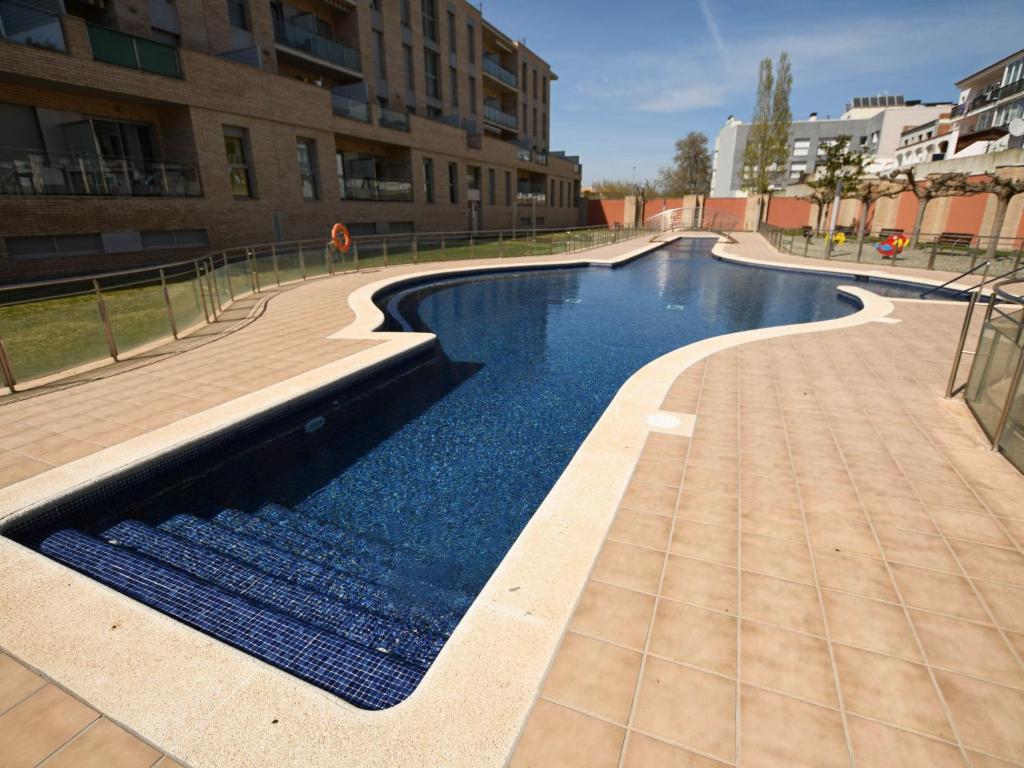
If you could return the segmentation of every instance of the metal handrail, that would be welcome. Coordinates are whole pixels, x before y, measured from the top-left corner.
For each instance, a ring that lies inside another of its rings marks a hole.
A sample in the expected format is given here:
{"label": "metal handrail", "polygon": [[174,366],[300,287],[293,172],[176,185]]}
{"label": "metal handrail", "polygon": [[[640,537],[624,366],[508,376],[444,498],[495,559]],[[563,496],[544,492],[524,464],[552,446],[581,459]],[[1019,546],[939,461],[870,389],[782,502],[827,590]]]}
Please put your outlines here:
{"label": "metal handrail", "polygon": [[[987,277],[988,268],[992,263],[987,260],[982,263],[960,274],[941,285],[933,287],[921,293],[919,298],[923,299],[932,294],[946,288],[961,279],[974,273],[979,269],[984,268],[985,272],[982,281],[982,285]],[[959,295],[971,289],[966,289],[959,292],[955,295]]]}
{"label": "metal handrail", "polygon": [[[38,294],[0,304],[7,307],[51,301],[76,296],[93,295],[110,358],[116,362],[124,351],[118,349],[117,323],[112,324],[106,301],[111,293],[149,283],[160,285],[167,316],[166,330],[175,338],[179,338],[180,326],[168,289],[168,282],[188,276],[202,310],[197,322],[213,323],[228,306],[241,296],[262,293],[261,278],[279,286],[284,282],[305,281],[311,277],[335,275],[339,257],[341,271],[360,270],[360,243],[365,250],[371,250],[370,267],[389,266],[389,242],[400,239],[399,249],[416,264],[422,260],[418,245],[433,251],[440,245],[440,261],[447,260],[446,249],[468,247],[471,259],[475,249],[485,244],[497,245],[498,257],[506,256],[506,242],[529,242],[531,252],[538,243],[543,251],[545,234],[566,233],[565,241],[547,240],[548,255],[585,250],[638,237],[649,231],[648,227],[610,228],[606,226],[593,227],[534,229],[505,230],[422,233],[413,232],[352,238],[352,251],[348,258],[337,252],[323,238],[243,246],[211,253],[197,259],[0,287],[0,291],[23,291]],[[19,383],[4,340],[0,335],[0,381],[11,393]],[[62,360],[55,366],[34,373],[33,378],[63,375],[71,365]],[[40,295],[45,288],[71,284],[82,286],[82,290],[64,293]],[[100,282],[149,272],[150,277],[111,285]],[[243,288],[237,292],[232,279],[245,280]],[[145,345],[158,341],[163,334],[155,334]],[[395,258],[393,250],[390,263],[409,263]],[[290,259],[288,267],[280,264],[282,258]],[[322,257],[323,261],[317,268],[312,265]],[[85,361],[99,363],[101,359]]]}

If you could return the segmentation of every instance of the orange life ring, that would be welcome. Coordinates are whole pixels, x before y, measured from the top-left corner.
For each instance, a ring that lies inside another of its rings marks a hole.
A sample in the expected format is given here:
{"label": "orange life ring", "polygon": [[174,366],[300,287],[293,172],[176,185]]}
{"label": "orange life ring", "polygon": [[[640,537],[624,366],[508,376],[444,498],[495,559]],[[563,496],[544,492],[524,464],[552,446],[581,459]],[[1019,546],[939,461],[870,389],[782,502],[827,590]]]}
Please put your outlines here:
{"label": "orange life ring", "polygon": [[351,236],[346,226],[339,222],[334,225],[331,232],[331,243],[336,250],[343,253],[348,252],[351,246]]}

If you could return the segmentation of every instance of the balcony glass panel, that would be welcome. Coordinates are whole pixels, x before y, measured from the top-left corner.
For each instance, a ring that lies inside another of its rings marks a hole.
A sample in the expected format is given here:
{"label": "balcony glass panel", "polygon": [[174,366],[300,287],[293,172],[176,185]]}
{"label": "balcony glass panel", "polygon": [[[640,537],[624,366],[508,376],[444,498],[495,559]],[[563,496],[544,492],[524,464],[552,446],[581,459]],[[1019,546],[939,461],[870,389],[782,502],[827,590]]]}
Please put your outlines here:
{"label": "balcony glass panel", "polygon": [[356,72],[360,72],[361,68],[359,52],[342,44],[322,36],[311,30],[299,26],[289,21],[275,18],[274,23],[275,38],[277,42],[297,50],[303,51],[315,57]]}
{"label": "balcony glass panel", "polygon": [[343,199],[355,200],[404,202],[411,202],[413,198],[412,181],[377,178],[344,178],[342,186]]}
{"label": "balcony glass panel", "polygon": [[362,102],[343,95],[332,93],[332,106],[334,114],[340,116],[365,122],[370,122],[369,106],[366,102]]}
{"label": "balcony glass panel", "polygon": [[517,88],[518,83],[518,79],[515,73],[503,67],[498,60],[489,56],[485,56],[483,60],[483,68],[485,72],[513,88]]}
{"label": "balcony glass panel", "polygon": [[175,47],[126,34],[103,27],[87,24],[90,42],[94,60],[172,77],[181,77],[180,64],[177,51]]}
{"label": "balcony glass panel", "polygon": [[41,150],[2,148],[0,152],[0,194],[13,195],[113,195],[136,196],[191,197],[201,196],[202,192],[197,166],[191,164],[149,159],[105,157],[85,154],[48,152]]}
{"label": "balcony glass panel", "polygon": [[489,103],[485,103],[484,108],[484,116],[487,121],[505,128],[512,130],[517,130],[518,126],[518,120],[516,116],[505,112],[496,106]]}
{"label": "balcony glass panel", "polygon": [[380,126],[398,130],[406,131],[410,130],[409,117],[407,113],[397,111],[384,108],[381,107],[379,121]]}

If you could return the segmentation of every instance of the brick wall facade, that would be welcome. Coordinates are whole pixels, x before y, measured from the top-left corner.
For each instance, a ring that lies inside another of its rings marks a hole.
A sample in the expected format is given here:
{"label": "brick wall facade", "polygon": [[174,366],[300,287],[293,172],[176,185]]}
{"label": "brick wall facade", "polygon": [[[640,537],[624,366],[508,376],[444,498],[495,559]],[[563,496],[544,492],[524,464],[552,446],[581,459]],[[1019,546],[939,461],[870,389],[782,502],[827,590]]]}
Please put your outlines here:
{"label": "brick wall facade", "polygon": [[[161,262],[255,242],[326,236],[335,221],[376,226],[411,222],[417,231],[463,231],[470,226],[467,168],[480,167],[479,227],[507,228],[533,212],[531,206],[514,204],[520,176],[548,192],[548,199],[535,207],[539,227],[569,227],[581,223],[577,200],[581,169],[575,160],[551,155],[546,164],[518,159],[514,137],[536,150],[548,149],[549,91],[533,89],[534,69],[539,83],[555,79],[548,65],[523,46],[516,46],[516,71],[526,62],[529,82],[514,98],[543,116],[544,125],[532,136],[532,124],[515,136],[485,133],[474,140],[467,130],[426,117],[425,48],[419,2],[412,2],[409,28],[401,25],[398,0],[384,0],[379,23],[375,24],[368,2],[349,8],[345,0],[329,5],[321,0],[303,0],[320,17],[334,19],[337,39],[359,49],[371,117],[370,123],[335,115],[329,86],[346,78],[276,47],[270,5],[266,0],[249,0],[252,37],[264,64],[258,69],[215,56],[231,49],[232,35],[225,1],[179,0],[181,80],[93,60],[86,21],[74,16],[61,17],[67,53],[0,42],[0,102],[150,125],[159,159],[198,165],[202,197],[0,195],[0,282]],[[483,26],[479,11],[463,0],[438,1],[438,27],[444,112],[482,121],[485,89]],[[35,258],[9,258],[7,237],[205,228],[210,248]],[[342,199],[334,151],[353,142],[371,143],[404,169],[403,178],[412,182],[413,202],[367,202]],[[225,125],[247,130],[256,192],[252,198],[237,199],[232,195],[224,144]],[[405,110],[405,44],[412,41],[415,113],[406,132],[381,126],[379,96],[395,111]],[[139,0],[108,0],[112,18],[139,36],[148,36],[148,7]],[[319,198],[304,200],[296,144],[299,138],[315,141]],[[375,26],[383,33],[386,78],[380,81],[372,42]],[[434,202],[426,202],[423,165],[427,157],[434,163]],[[448,202],[448,163],[457,164],[458,203]],[[450,53],[447,12],[455,10],[456,53]],[[469,108],[470,75],[476,80],[476,115]],[[458,70],[458,95],[449,87],[452,64]],[[474,30],[474,63],[469,62],[469,29]],[[488,171],[495,174],[495,197],[491,202]],[[506,197],[505,173],[511,174],[511,200]]]}

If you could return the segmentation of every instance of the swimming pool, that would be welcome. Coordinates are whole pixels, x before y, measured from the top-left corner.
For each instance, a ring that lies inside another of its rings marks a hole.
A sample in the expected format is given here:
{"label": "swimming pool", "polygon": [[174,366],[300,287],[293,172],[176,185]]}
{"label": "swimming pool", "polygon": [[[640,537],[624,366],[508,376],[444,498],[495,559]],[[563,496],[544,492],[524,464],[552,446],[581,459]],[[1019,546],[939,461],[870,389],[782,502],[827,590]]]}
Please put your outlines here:
{"label": "swimming pool", "polygon": [[[367,709],[387,708],[409,695],[616,391],[630,374],[664,352],[709,336],[752,328],[833,318],[855,311],[834,289],[851,278],[769,270],[719,262],[709,257],[712,240],[673,244],[621,268],[549,269],[437,281],[398,292],[384,302],[397,326],[436,331],[440,348],[389,376],[305,409],[119,490],[116,504],[108,496],[77,500],[66,515],[17,532],[17,538],[122,592]],[[894,287],[885,292],[916,297],[918,290]]]}

